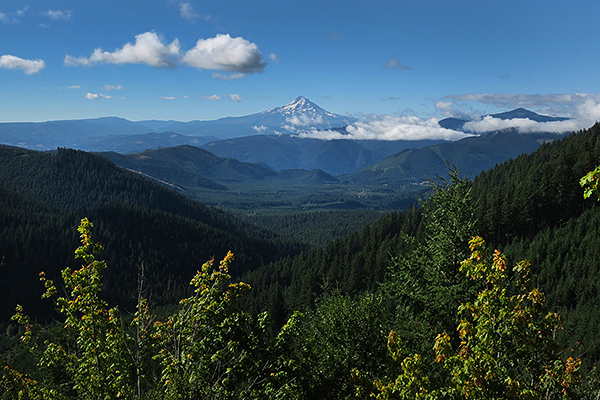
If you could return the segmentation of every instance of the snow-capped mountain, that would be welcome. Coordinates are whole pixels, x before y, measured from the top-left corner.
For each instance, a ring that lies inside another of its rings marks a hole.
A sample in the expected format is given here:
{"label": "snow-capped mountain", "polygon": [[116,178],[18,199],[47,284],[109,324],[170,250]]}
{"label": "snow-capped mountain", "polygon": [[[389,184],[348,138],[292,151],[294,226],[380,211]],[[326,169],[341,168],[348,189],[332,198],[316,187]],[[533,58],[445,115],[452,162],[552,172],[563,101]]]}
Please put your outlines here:
{"label": "snow-capped mountain", "polygon": [[[132,141],[125,136],[167,132],[187,136],[210,138],[199,142],[205,143],[210,140],[241,137],[259,134],[296,134],[305,130],[338,128],[342,128],[356,121],[357,119],[329,112],[304,97],[300,96],[289,104],[246,116],[221,118],[216,120],[183,122],[173,121],[144,121],[134,122],[119,118],[105,118],[82,120],[51,121],[39,123],[0,123],[0,143],[42,150],[50,150],[59,147],[69,147],[87,150],[115,150],[121,148],[115,142]],[[140,141],[141,150],[154,146],[141,136],[134,141]],[[102,147],[110,136],[111,146]]]}
{"label": "snow-capped mountain", "polygon": [[210,121],[193,121],[185,123],[181,122],[162,128],[185,135],[206,136],[215,136],[221,139],[247,136],[258,134],[276,134],[297,133],[304,130],[338,128],[342,128],[356,122],[355,118],[344,116],[327,111],[303,96],[299,96],[289,104],[253,114],[237,117],[228,117]]}
{"label": "snow-capped mountain", "polygon": [[334,113],[329,112],[320,107],[303,96],[299,96],[293,101],[287,105],[270,109],[259,114],[270,114],[274,115],[279,114],[283,116],[289,116],[305,114],[309,114],[325,116],[337,119],[343,118],[342,116]]}
{"label": "snow-capped mountain", "polygon": [[305,129],[318,129],[339,128],[344,127],[356,121],[355,118],[344,116],[327,111],[303,96],[299,96],[295,100],[288,104],[283,106],[274,108],[258,113],[243,117],[239,117],[239,121],[251,125],[258,133],[293,133]]}

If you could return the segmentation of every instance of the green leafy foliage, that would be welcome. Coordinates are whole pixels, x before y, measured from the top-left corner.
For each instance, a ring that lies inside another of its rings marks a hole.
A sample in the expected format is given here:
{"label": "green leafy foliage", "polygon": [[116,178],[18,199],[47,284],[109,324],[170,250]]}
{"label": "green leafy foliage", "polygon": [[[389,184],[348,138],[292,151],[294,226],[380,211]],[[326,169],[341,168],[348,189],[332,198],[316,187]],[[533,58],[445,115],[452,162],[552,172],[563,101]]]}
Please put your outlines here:
{"label": "green leafy foliage", "polygon": [[462,303],[458,309],[459,322],[457,329],[460,341],[458,348],[454,351],[451,336],[445,332],[438,335],[433,346],[436,354],[436,362],[442,363],[451,380],[444,384],[430,380],[432,370],[424,368],[419,353],[401,360],[401,347],[399,335],[394,330],[390,333],[387,344],[391,358],[401,365],[402,371],[395,380],[384,383],[379,379],[369,383],[358,370],[353,371],[352,377],[357,387],[357,396],[363,398],[392,399],[496,399],[575,399],[580,397],[581,384],[579,370],[581,362],[578,358],[564,356],[559,345],[554,338],[555,331],[560,328],[560,316],[556,313],[547,311],[544,305],[545,297],[540,290],[532,286],[529,261],[522,261],[513,268],[514,281],[511,280],[505,256],[496,250],[490,262],[484,247],[484,241],[479,237],[473,237],[470,242],[471,256],[462,262],[461,269],[468,277],[485,285],[474,301]]}
{"label": "green leafy foliage", "polygon": [[401,341],[398,333],[392,330],[389,334],[387,344],[389,354],[395,363],[400,365],[402,373],[385,385],[382,380],[378,379],[371,381],[366,378],[358,369],[353,369],[351,381],[356,385],[356,398],[374,398],[382,400],[401,399],[413,399],[430,400],[437,399],[437,392],[432,392],[430,380],[423,372],[422,361],[421,357],[418,353],[401,360]]}
{"label": "green leafy foliage", "polygon": [[540,290],[532,286],[529,261],[521,261],[512,269],[515,276],[514,293],[511,289],[506,258],[498,251],[494,251],[492,263],[488,259],[482,238],[476,237],[470,241],[471,256],[463,262],[461,268],[471,279],[484,281],[485,287],[473,302],[464,303],[459,307],[458,314],[461,320],[457,328],[461,342],[457,350],[453,352],[448,333],[438,335],[435,346],[438,362],[442,362],[452,375],[453,389],[462,397],[472,399],[509,399],[576,398],[581,360],[570,357],[565,361],[561,358],[560,347],[554,339],[555,330],[560,329],[560,316],[554,312],[548,312],[544,305],[545,297]]}
{"label": "green leafy foliage", "polygon": [[580,184],[584,189],[584,198],[588,198],[594,194],[595,192],[598,197],[598,200],[600,200],[600,165],[592,171],[588,172],[585,176],[580,179]]}
{"label": "green leafy foliage", "polygon": [[299,367],[297,374],[297,383],[304,399],[345,399],[354,397],[355,388],[350,380],[351,370],[356,369],[367,372],[371,378],[378,376],[386,371],[386,364],[381,362],[386,357],[385,337],[390,328],[390,311],[382,295],[366,294],[354,300],[347,296],[334,293],[326,295],[318,301],[315,308],[306,312],[298,323],[294,342],[292,346],[290,358],[296,362]]}
{"label": "green leafy foliage", "polygon": [[[62,274],[66,295],[56,297],[55,305],[64,319],[59,333],[46,340],[19,305],[13,319],[26,327],[22,338],[38,362],[38,369],[27,376],[7,365],[3,367],[0,385],[6,395],[26,399],[195,399],[264,398],[268,393],[271,398],[283,398],[294,391],[285,372],[286,362],[284,355],[289,345],[289,331],[295,323],[292,319],[275,339],[269,341],[264,334],[270,326],[268,315],[264,314],[256,319],[234,307],[249,287],[246,283],[229,283],[228,267],[234,256],[230,252],[215,270],[212,260],[204,264],[191,281],[195,293],[180,302],[180,309],[162,322],[156,320],[151,314],[140,283],[137,311],[129,329],[125,324],[117,307],[111,308],[99,296],[102,286],[102,272],[106,267],[105,262],[96,260],[95,255],[103,248],[91,238],[92,224],[85,217],[79,227],[81,242],[75,253],[85,264],[79,269],[66,268]],[[55,297],[57,293],[57,286],[42,273],[40,277],[46,288],[45,298]]]}
{"label": "green leafy foliage", "polygon": [[[406,243],[404,251],[392,257],[389,269],[389,276],[382,286],[384,291],[396,301],[398,329],[404,339],[405,345],[409,352],[416,352],[426,357],[426,363],[430,363],[432,352],[430,344],[435,332],[451,329],[456,322],[455,311],[459,304],[474,295],[476,286],[460,272],[460,262],[468,255],[468,241],[474,233],[475,222],[473,215],[474,206],[469,181],[461,175],[459,170],[453,166],[449,166],[448,179],[430,180],[433,191],[428,200],[422,202],[425,229],[424,234],[425,238],[420,241],[407,235],[402,238]],[[436,369],[433,364],[429,368]]]}
{"label": "green leafy foliage", "polygon": [[160,363],[162,370],[161,379],[165,394],[169,398],[228,398],[236,391],[249,394],[254,390],[254,385],[261,376],[252,376],[253,372],[259,374],[253,367],[252,353],[258,345],[260,339],[253,334],[251,317],[232,308],[238,300],[250,287],[243,283],[230,284],[225,292],[221,287],[229,280],[228,267],[234,256],[230,253],[220,263],[218,269],[213,270],[213,261],[206,262],[190,283],[194,288],[194,295],[180,301],[181,310],[168,318],[165,322],[156,324],[154,338],[159,349],[155,357]]}
{"label": "green leafy foliage", "polygon": [[[56,297],[55,306],[65,319],[63,327],[64,336],[57,341],[38,343],[33,344],[32,350],[41,352],[38,365],[54,378],[50,381],[44,380],[37,389],[43,394],[43,398],[58,398],[63,395],[81,398],[131,398],[131,388],[128,384],[132,379],[123,325],[118,308],[110,308],[97,296],[102,287],[101,277],[106,265],[103,261],[96,261],[94,255],[103,248],[91,238],[91,224],[87,219],[83,219],[78,229],[81,239],[81,246],[76,249],[75,256],[83,260],[84,264],[81,268],[73,271],[69,268],[63,270],[62,276],[67,295]],[[23,340],[28,343],[33,337],[28,318],[23,313],[19,306],[13,319],[27,327]],[[51,280],[47,280],[45,274],[41,272],[40,277],[47,289],[44,298],[54,297],[58,291]]]}

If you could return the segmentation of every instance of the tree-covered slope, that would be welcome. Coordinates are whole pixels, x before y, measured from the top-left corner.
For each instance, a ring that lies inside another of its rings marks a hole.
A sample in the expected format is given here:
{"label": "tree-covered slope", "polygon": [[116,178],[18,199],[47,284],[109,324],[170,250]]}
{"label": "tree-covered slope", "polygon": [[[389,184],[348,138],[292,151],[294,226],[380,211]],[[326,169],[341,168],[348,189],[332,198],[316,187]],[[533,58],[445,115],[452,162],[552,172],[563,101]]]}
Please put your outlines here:
{"label": "tree-covered slope", "polygon": [[[600,304],[597,300],[595,279],[599,263],[595,253],[600,246],[597,221],[600,209],[595,202],[583,199],[578,179],[600,162],[600,124],[591,128],[545,144],[529,155],[523,155],[496,166],[489,171],[478,176],[471,185],[476,225],[473,231],[487,240],[495,248],[507,248],[507,254],[515,260],[528,257],[534,261],[533,271],[539,276],[538,281],[554,307],[562,306],[572,310],[582,307],[590,311],[577,317],[569,310],[570,319],[575,325],[589,330],[599,314]],[[420,209],[412,209],[403,213],[387,216],[358,234],[351,235],[317,249],[312,249],[247,274],[244,278],[258,289],[249,295],[249,308],[255,310],[267,309],[285,314],[295,309],[308,306],[325,291],[333,288],[350,295],[372,290],[385,280],[392,256],[403,257],[406,242],[402,234],[412,236],[417,243],[423,240],[422,215]],[[578,335],[583,340],[591,340],[591,333],[581,330]],[[594,329],[594,335],[600,337],[600,331]]]}
{"label": "tree-covered slope", "polygon": [[371,226],[365,226],[361,231],[331,242],[325,246],[311,248],[294,257],[287,257],[244,275],[242,280],[251,284],[256,289],[249,293],[243,304],[250,310],[257,312],[268,309],[280,323],[292,311],[310,307],[319,296],[330,291],[337,291],[353,295],[369,290],[375,290],[385,277],[391,256],[402,251],[402,235],[421,236],[421,212],[414,207],[402,213],[392,213],[382,218]]}
{"label": "tree-covered slope", "polygon": [[229,158],[219,157],[207,151],[197,147],[186,145],[146,151],[139,153],[124,155],[113,153],[102,153],[101,155],[124,167],[139,170],[152,175],[168,177],[167,171],[181,170],[198,175],[211,180],[230,181],[244,181],[260,179],[275,175],[274,171],[258,164],[247,163]]}
{"label": "tree-covered slope", "polygon": [[109,249],[103,256],[114,266],[105,276],[106,294],[113,302],[127,304],[136,285],[139,265],[144,265],[155,300],[162,304],[175,300],[186,286],[190,275],[206,260],[233,250],[237,259],[232,265],[232,274],[237,275],[299,250],[300,246],[254,225],[239,220],[226,213],[190,200],[175,192],[116,166],[108,160],[85,152],[60,149],[54,154],[37,152],[15,148],[0,147],[0,187],[2,191],[0,213],[0,257],[4,258],[2,283],[10,293],[2,299],[1,313],[4,318],[11,313],[17,301],[34,304],[39,297],[31,288],[36,286],[37,274],[43,270],[54,277],[66,266],[75,262],[69,255],[77,239],[74,228],[82,217],[89,217],[97,226],[97,239]]}
{"label": "tree-covered slope", "polygon": [[218,190],[228,190],[227,185],[234,183],[248,183],[272,181],[276,182],[280,181],[302,183],[311,183],[322,184],[326,182],[337,182],[337,179],[321,170],[313,170],[309,171],[300,169],[277,171],[260,164],[238,161],[237,159],[220,157],[198,147],[185,145],[173,147],[150,150],[139,153],[123,155],[112,152],[108,153],[98,153],[102,156],[125,168],[130,169],[168,184],[173,184],[182,188],[193,189],[204,188]]}
{"label": "tree-covered slope", "polygon": [[343,181],[396,185],[400,182],[423,182],[427,178],[445,174],[447,162],[454,164],[462,170],[468,177],[472,178],[495,165],[525,153],[529,153],[537,149],[544,142],[555,140],[561,136],[550,133],[520,133],[513,129],[492,132],[481,136],[465,138],[454,142],[437,144],[433,146],[413,149],[407,149],[389,157],[379,163],[365,167],[353,173],[342,176]]}
{"label": "tree-covered slope", "polygon": [[333,175],[355,171],[364,166],[378,162],[384,157],[377,152],[370,150],[352,140],[325,140],[299,137],[290,135],[255,135],[244,137],[218,141],[209,143],[201,147],[220,156],[234,158],[246,162],[263,163],[276,170],[295,169],[321,169]]}
{"label": "tree-covered slope", "polygon": [[522,155],[481,174],[473,180],[473,188],[474,196],[478,203],[476,215],[481,233],[496,245],[502,245],[514,238],[526,236],[531,237],[545,227],[559,226],[594,206],[594,202],[583,199],[583,192],[579,185],[579,179],[600,163],[600,125],[597,124],[590,128],[570,135],[562,139],[544,144],[536,151],[528,155]]}

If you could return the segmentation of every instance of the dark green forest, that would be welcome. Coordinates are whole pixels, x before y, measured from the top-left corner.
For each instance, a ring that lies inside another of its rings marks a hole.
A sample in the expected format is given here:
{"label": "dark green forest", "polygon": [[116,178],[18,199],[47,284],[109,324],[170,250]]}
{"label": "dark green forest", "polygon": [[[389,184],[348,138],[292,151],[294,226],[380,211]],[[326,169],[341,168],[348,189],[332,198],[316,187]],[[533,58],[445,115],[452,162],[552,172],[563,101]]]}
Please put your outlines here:
{"label": "dark green forest", "polygon": [[[600,124],[591,128],[542,145],[535,152],[506,161],[470,180],[450,163],[447,176],[430,177],[430,189],[416,205],[387,215],[355,232],[323,244],[310,246],[290,237],[283,226],[298,224],[296,231],[315,223],[311,218],[275,219],[262,225],[281,225],[277,233],[196,202],[90,153],[61,149],[52,154],[0,147],[0,220],[2,344],[1,351],[3,398],[152,398],[185,399],[210,398],[270,398],[491,399],[596,398],[600,394],[599,297],[600,202],[585,196],[579,180],[600,163]],[[330,223],[348,216],[342,213],[324,216]],[[99,242],[105,249],[95,254]]]}
{"label": "dark green forest", "polygon": [[96,226],[96,236],[110,251],[105,254],[105,259],[112,267],[104,276],[106,287],[102,295],[112,302],[132,306],[139,268],[143,264],[148,272],[153,300],[161,305],[175,303],[187,289],[188,280],[202,262],[230,250],[236,252],[237,261],[230,267],[233,273],[238,274],[304,249],[302,245],[235,218],[215,208],[205,206],[138,175],[124,170],[101,157],[80,151],[61,149],[53,154],[0,146],[2,194],[0,201],[1,236],[4,278],[0,282],[1,316],[4,320],[12,314],[15,302],[31,306],[31,314],[39,317],[48,316],[48,307],[38,310],[42,306],[37,292],[30,289],[37,287],[37,274],[43,269],[50,277],[57,278],[64,267],[74,265],[72,250],[78,242],[75,228],[83,216],[92,219]]}

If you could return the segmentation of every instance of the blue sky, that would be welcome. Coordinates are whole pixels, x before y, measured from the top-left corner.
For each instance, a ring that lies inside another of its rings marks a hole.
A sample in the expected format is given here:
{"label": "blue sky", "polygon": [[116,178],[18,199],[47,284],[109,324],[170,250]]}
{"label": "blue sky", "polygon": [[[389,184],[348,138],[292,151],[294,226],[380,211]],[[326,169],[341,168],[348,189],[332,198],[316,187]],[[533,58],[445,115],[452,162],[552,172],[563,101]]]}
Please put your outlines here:
{"label": "blue sky", "polygon": [[329,111],[361,117],[368,121],[393,121],[426,125],[448,116],[473,117],[523,107],[546,114],[574,117],[578,123],[574,128],[589,126],[600,117],[600,82],[597,19],[600,14],[600,4],[597,0],[493,1],[398,1],[286,1],[107,0],[99,1],[65,0],[43,1],[2,0],[0,8],[0,122],[92,118],[112,115],[136,121],[151,119],[190,121],[245,115],[284,105],[302,94]]}

